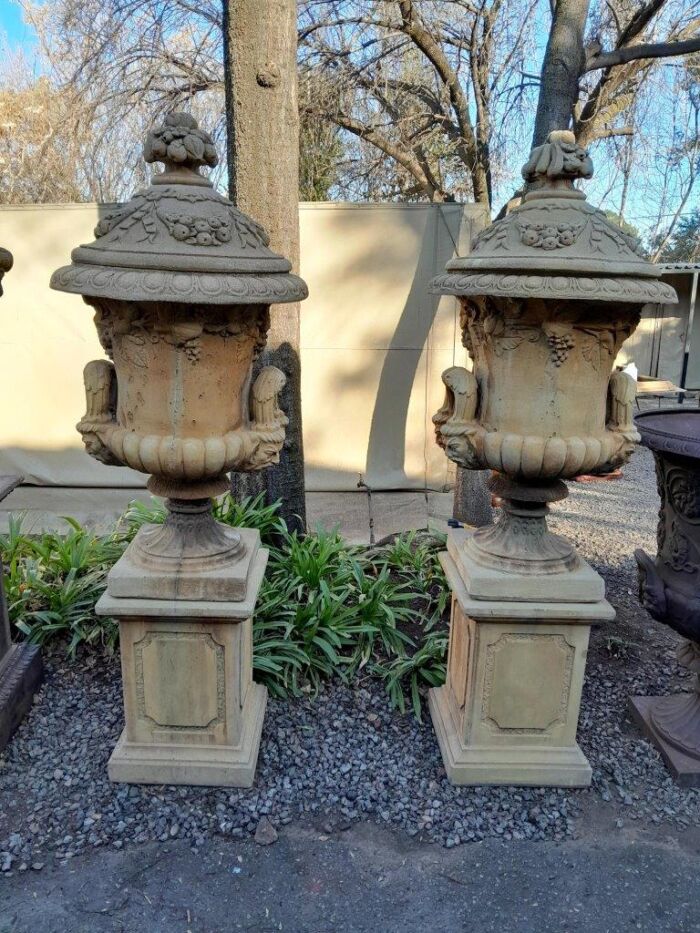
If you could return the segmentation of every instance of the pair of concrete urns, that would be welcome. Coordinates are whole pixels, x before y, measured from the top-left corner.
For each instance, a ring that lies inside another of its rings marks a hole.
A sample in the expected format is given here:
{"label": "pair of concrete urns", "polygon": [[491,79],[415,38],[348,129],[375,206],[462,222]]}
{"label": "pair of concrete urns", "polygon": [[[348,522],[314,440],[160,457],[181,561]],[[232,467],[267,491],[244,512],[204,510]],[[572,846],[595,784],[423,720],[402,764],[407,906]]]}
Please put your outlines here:
{"label": "pair of concrete urns", "polygon": [[[266,341],[270,305],[301,301],[308,291],[287,260],[271,251],[265,231],[214,190],[199,168],[217,164],[211,139],[189,115],[174,112],[146,137],[145,159],[166,166],[143,192],[98,222],[95,242],[73,250],[72,263],[53,274],[51,287],[81,295],[95,310],[95,322],[107,359],[89,363],[85,370],[87,411],[78,426],[89,454],[107,464],[123,464],[150,474],[149,490],[167,499],[166,523],[142,528],[111,572],[96,611],[119,621],[126,726],[108,765],[113,781],[247,786],[254,780],[267,692],[252,680],[252,617],[267,558],[256,531],[224,527],[213,519],[210,500],[228,489],[227,472],[259,470],[278,460],[287,420],[277,403],[285,375],[266,366],[252,380],[253,362]],[[635,329],[643,303],[677,300],[654,267],[640,256],[633,240],[587,203],[573,183],[592,174],[590,159],[568,132],[558,132],[533,152],[523,171],[529,190],[519,207],[478,235],[468,257],[454,259],[432,285],[436,292],[460,296],[464,342],[473,360],[473,372],[456,366],[445,372],[446,403],[434,418],[438,442],[461,468],[495,470],[494,489],[504,502],[500,522],[475,532],[455,529],[441,558],[453,596],[447,683],[430,694],[430,707],[448,776],[455,783],[588,785],[591,769],[575,740],[590,625],[613,617],[601,579],[545,522],[548,503],[566,496],[564,480],[585,472],[608,472],[625,461],[639,438],[632,419],[634,382],[612,368],[621,343]]]}

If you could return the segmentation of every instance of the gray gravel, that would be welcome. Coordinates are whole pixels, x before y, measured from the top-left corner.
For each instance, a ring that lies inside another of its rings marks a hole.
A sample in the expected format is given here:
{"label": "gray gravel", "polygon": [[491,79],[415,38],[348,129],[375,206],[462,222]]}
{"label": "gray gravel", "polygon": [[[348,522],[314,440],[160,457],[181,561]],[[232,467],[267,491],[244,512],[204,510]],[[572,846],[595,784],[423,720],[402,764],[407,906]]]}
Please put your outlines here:
{"label": "gray gravel", "polygon": [[333,684],[314,699],[269,702],[255,789],[241,790],[110,785],[105,764],[122,728],[120,675],[117,659],[71,663],[55,653],[46,657],[47,679],[31,714],[0,760],[0,872],[40,871],[49,859],[61,862],[95,848],[184,838],[196,849],[211,835],[240,839],[253,836],[264,818],[261,837],[307,813],[318,819],[321,832],[334,833],[364,819],[451,847],[487,837],[524,840],[560,840],[592,832],[603,814],[612,828],[628,829],[631,822],[672,824],[676,828],[700,824],[700,792],[675,787],[655,750],[639,736],[626,713],[628,695],[662,693],[689,687],[674,659],[676,636],[651,620],[638,606],[632,551],[639,545],[653,551],[656,501],[652,461],[647,451],[639,451],[619,482],[572,486],[572,496],[556,509],[555,529],[570,536],[606,579],[609,598],[619,610],[619,620],[594,634],[581,715],[580,741],[595,770],[591,790],[488,788],[454,788],[447,783],[431,725],[390,711],[382,687],[369,681],[353,690]]}

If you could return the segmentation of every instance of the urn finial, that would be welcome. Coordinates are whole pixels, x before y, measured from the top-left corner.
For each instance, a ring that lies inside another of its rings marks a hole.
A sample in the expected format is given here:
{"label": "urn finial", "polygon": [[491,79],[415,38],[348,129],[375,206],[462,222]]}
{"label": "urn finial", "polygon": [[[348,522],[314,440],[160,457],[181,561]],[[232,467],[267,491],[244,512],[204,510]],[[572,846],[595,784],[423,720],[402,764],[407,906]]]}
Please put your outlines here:
{"label": "urn finial", "polygon": [[557,182],[564,182],[564,187],[573,188],[573,182],[578,178],[590,179],[593,175],[593,164],[587,150],[576,143],[574,133],[568,130],[550,131],[546,143],[533,149],[528,160],[522,168],[522,176],[532,188],[546,188],[563,187]]}
{"label": "urn finial", "polygon": [[218,163],[218,155],[211,136],[199,128],[196,119],[185,112],[171,112],[165,118],[163,124],[150,130],[147,135],[144,144],[144,158],[147,163],[162,162],[165,166],[165,172],[153,179],[153,184],[167,181],[167,183],[179,182],[189,184],[210,184],[198,174],[201,166],[215,167]]}

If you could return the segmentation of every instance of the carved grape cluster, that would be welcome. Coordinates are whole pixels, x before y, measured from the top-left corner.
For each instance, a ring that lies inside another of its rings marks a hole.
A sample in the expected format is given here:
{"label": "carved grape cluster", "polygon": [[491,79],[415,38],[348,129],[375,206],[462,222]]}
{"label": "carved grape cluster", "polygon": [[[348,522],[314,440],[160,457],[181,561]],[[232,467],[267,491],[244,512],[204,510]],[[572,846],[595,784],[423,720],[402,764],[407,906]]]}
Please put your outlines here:
{"label": "carved grape cluster", "polygon": [[177,212],[163,213],[159,214],[166,224],[170,233],[176,240],[193,245],[204,246],[219,246],[231,240],[231,225],[228,218],[216,217],[204,218]]}
{"label": "carved grape cluster", "polygon": [[569,353],[575,344],[572,333],[556,333],[552,332],[547,335],[547,339],[550,349],[550,356],[555,366],[559,367],[567,360]]}

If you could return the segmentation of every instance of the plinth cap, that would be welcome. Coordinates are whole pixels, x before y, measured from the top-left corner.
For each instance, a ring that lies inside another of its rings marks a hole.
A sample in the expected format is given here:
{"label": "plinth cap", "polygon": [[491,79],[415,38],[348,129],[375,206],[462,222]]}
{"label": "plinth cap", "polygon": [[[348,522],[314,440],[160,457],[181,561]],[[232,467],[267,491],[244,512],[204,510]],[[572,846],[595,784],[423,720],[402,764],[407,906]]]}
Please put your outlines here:
{"label": "plinth cap", "polygon": [[162,125],[148,132],[144,146],[145,162],[163,162],[166,170],[153,176],[150,187],[135,194],[128,203],[105,214],[95,228],[96,241],[72,250],[72,263],[55,271],[50,281],[53,289],[89,296],[138,301],[172,301],[202,304],[268,304],[300,301],[309,294],[304,280],[291,273],[291,262],[269,249],[269,237],[263,228],[224,197],[200,173],[200,166],[214,167],[219,160],[212,139],[188,113],[169,113]]}
{"label": "plinth cap", "polygon": [[533,149],[521,172],[529,188],[520,204],[503,218],[493,223],[476,236],[469,256],[454,259],[447,263],[446,272],[432,280],[432,291],[445,294],[590,300],[616,303],[677,302],[676,290],[659,279],[663,271],[644,257],[638,240],[610,220],[604,212],[588,204],[584,194],[574,187],[575,180],[592,178],[593,166],[588,151],[577,145],[571,131],[551,132],[546,143]]}

